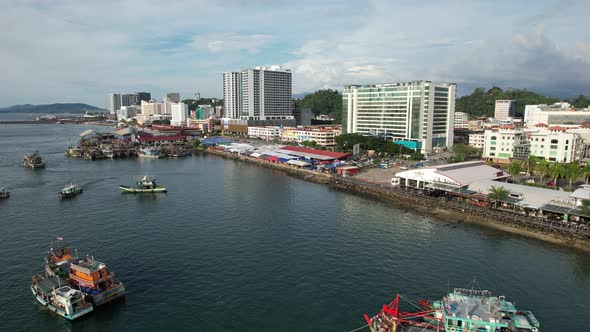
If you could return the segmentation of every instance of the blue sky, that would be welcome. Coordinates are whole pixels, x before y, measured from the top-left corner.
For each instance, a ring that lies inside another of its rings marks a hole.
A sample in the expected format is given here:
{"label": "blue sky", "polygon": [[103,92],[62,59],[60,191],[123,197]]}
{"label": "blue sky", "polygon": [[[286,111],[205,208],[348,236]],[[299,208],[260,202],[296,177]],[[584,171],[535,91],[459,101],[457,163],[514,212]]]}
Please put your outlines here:
{"label": "blue sky", "polygon": [[323,88],[341,89],[346,84],[379,83],[422,79],[457,83],[461,94],[468,93],[478,86],[528,89],[559,97],[590,94],[590,31],[586,26],[590,3],[583,1],[524,0],[520,1],[432,1],[287,1],[279,0],[173,1],[138,0],[122,1],[31,1],[5,0],[0,3],[0,17],[4,25],[0,32],[0,106],[26,103],[83,102],[106,108],[110,92],[150,91],[158,99],[167,91],[178,91],[187,98],[197,91],[203,96],[222,97],[222,72],[260,65],[280,64],[293,70],[293,93],[311,92]]}

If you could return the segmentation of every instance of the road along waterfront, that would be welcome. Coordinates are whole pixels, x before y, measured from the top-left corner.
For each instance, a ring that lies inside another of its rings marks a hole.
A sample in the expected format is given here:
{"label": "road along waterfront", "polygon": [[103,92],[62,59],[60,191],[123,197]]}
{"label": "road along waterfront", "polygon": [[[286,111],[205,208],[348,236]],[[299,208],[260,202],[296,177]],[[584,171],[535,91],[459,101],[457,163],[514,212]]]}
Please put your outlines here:
{"label": "road along waterfront", "polygon": [[[284,171],[203,154],[181,159],[127,159],[90,161],[64,157],[64,149],[88,127],[64,125],[11,125],[0,127],[0,182],[12,192],[12,198],[0,202],[0,249],[3,253],[0,283],[6,305],[0,306],[0,331],[111,331],[131,330],[154,331],[349,331],[364,324],[363,313],[375,313],[398,292],[411,299],[443,297],[449,287],[466,286],[476,276],[480,285],[516,301],[519,307],[533,310],[545,331],[590,331],[585,312],[590,312],[590,260],[584,252],[462,223],[453,223],[379,201],[318,185],[287,175]],[[40,308],[29,293],[30,277],[42,267],[42,257],[58,234],[82,253],[105,261],[125,284],[127,295],[124,302],[101,308],[81,321],[67,322]],[[169,189],[167,194],[141,197],[121,194],[117,185],[129,183],[145,174],[152,175]],[[45,170],[25,169],[20,164],[23,155],[37,149],[47,162]],[[84,187],[84,193],[70,200],[58,200],[57,191],[71,181]]]}

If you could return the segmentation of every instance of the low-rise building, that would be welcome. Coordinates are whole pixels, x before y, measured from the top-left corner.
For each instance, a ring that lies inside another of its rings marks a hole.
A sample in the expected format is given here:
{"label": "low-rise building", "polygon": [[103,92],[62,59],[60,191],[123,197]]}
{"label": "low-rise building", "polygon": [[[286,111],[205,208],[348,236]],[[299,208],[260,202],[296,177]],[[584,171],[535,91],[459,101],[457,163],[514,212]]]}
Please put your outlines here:
{"label": "low-rise building", "polygon": [[342,133],[341,128],[339,127],[300,127],[294,128],[283,128],[281,135],[281,139],[284,141],[301,143],[307,141],[312,142],[310,141],[316,142],[320,146],[332,146],[336,145],[335,137]]}
{"label": "low-rise building", "polygon": [[454,128],[459,129],[467,129],[469,126],[469,116],[467,113],[461,112],[455,112],[454,115]]}
{"label": "low-rise building", "polygon": [[549,161],[556,162],[568,163],[580,161],[585,155],[585,149],[584,140],[580,134],[563,127],[556,126],[548,127],[542,124],[533,129],[523,130],[519,130],[506,126],[484,131],[484,139],[483,158],[490,159],[502,163],[510,162],[513,159],[526,159],[530,155],[539,157]]}
{"label": "low-rise building", "polygon": [[269,140],[280,139],[282,134],[283,128],[278,126],[253,126],[248,128],[248,136],[254,138],[260,138],[265,140]]}
{"label": "low-rise building", "polygon": [[449,191],[457,190],[468,186],[475,181],[484,180],[497,180],[507,178],[509,175],[503,171],[490,166],[481,161],[469,161],[457,163],[442,165],[429,168],[423,168],[396,173],[392,179],[392,185],[397,185],[421,189],[427,189]]}
{"label": "low-rise building", "polygon": [[478,133],[473,133],[469,134],[469,141],[468,145],[472,147],[482,149],[484,148],[485,136],[484,132],[476,132]]}
{"label": "low-rise building", "polygon": [[468,123],[468,130],[471,131],[479,131],[483,130],[484,126],[483,128],[484,121],[480,120],[470,120]]}

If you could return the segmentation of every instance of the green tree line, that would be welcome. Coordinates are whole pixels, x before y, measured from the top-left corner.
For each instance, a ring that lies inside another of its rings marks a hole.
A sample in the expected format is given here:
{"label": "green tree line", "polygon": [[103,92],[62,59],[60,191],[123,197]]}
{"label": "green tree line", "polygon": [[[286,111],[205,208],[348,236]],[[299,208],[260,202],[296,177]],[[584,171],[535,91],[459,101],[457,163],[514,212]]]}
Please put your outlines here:
{"label": "green tree line", "polygon": [[[559,98],[547,97],[531,91],[514,89],[504,90],[498,87],[494,87],[486,91],[484,88],[476,88],[471,94],[460,97],[456,99],[456,104],[455,111],[469,113],[472,117],[487,116],[485,117],[494,116],[495,100],[515,100],[516,106],[516,116],[521,118],[524,114],[524,109],[526,105],[544,104],[551,104],[561,101]],[[324,114],[332,116],[336,118],[335,123],[341,123],[342,115],[342,94],[337,90],[327,89],[323,89],[307,95],[302,98],[293,100],[294,108],[310,108],[315,115]],[[590,106],[590,98],[582,95],[572,98],[568,98],[564,100],[570,103],[576,108],[584,108]]]}
{"label": "green tree line", "polygon": [[313,93],[306,95],[302,98],[293,100],[294,107],[298,109],[309,108],[314,115],[318,115],[323,114],[331,116],[335,118],[335,123],[341,123],[342,105],[342,94],[336,90],[328,89],[323,90],[319,90]]}
{"label": "green tree line", "polygon": [[[484,88],[477,88],[470,94],[456,99],[455,111],[467,113],[474,117],[484,116],[487,117],[494,115],[495,103],[496,100],[515,100],[516,110],[515,117],[523,117],[524,111],[526,105],[544,104],[552,104],[561,100],[558,98],[548,97],[526,90],[507,90],[505,91],[498,87],[494,87],[486,91]],[[563,100],[570,103],[577,108],[584,108],[590,106],[590,99],[582,94],[574,98],[570,98]]]}

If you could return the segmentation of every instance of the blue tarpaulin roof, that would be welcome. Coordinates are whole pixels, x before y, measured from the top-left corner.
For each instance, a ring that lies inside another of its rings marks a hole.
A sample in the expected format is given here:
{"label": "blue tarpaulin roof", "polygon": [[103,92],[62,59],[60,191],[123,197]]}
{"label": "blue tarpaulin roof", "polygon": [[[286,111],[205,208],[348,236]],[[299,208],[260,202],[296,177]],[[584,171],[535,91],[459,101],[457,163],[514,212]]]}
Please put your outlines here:
{"label": "blue tarpaulin roof", "polygon": [[224,144],[235,143],[232,141],[218,136],[214,136],[214,137],[207,138],[200,140],[200,143],[204,145],[211,145]]}

